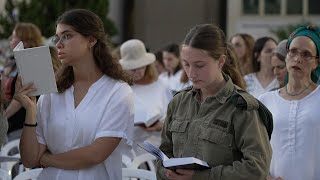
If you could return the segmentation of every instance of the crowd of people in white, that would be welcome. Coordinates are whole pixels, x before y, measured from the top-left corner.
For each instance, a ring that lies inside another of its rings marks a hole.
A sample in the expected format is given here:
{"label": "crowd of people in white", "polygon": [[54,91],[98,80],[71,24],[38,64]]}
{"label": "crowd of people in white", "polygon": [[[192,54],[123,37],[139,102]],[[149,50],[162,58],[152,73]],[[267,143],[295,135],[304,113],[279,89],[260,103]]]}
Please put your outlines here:
{"label": "crowd of people in white", "polygon": [[[1,154],[0,159],[17,153],[24,166],[28,168],[42,168],[37,179],[122,179],[121,169],[131,164],[138,157],[144,156],[148,153],[137,145],[148,141],[164,150],[169,157],[181,157],[194,156],[208,162],[211,169],[203,171],[178,169],[174,171],[165,169],[148,156],[147,163],[138,164],[142,168],[157,171],[157,179],[228,179],[309,180],[316,180],[320,178],[320,169],[318,168],[320,145],[317,141],[320,137],[320,114],[317,110],[317,104],[320,100],[319,79],[320,28],[316,26],[304,26],[297,29],[285,40],[278,42],[269,36],[256,39],[245,33],[234,34],[228,42],[219,28],[209,24],[196,26],[190,30],[182,44],[171,43],[155,52],[147,52],[145,45],[141,40],[131,39],[121,44],[119,55],[109,47],[101,20],[97,15],[90,11],[81,9],[67,11],[58,18],[51,53],[59,93],[44,94],[39,97],[29,97],[28,94],[36,89],[31,83],[23,86],[13,57],[8,57],[1,75],[1,86],[0,141],[4,147],[12,141],[19,140],[20,146],[9,154]],[[9,43],[12,50],[21,40],[27,49],[43,45],[40,29],[32,23],[18,23],[13,30]],[[211,129],[205,139],[210,140],[209,146],[197,151],[193,146],[181,153],[181,140],[196,145],[200,141],[196,135],[206,121],[205,128]],[[218,166],[204,155],[209,149],[222,147],[231,152]],[[259,110],[259,100],[273,116],[273,130],[270,141]],[[234,93],[238,93],[245,104],[245,110],[239,110],[238,106],[230,103]],[[135,124],[136,117],[143,117],[147,120],[157,117],[151,125]],[[230,111],[219,116],[215,114],[220,107]],[[249,152],[251,146],[256,147],[257,151]],[[232,116],[236,111],[239,118]]]}

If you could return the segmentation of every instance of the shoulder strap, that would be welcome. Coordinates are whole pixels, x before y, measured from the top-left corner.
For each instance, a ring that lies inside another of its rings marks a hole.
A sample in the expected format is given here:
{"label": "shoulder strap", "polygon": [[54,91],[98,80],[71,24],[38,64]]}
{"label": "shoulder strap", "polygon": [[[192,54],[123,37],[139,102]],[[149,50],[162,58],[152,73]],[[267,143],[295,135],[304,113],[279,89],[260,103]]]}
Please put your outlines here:
{"label": "shoulder strap", "polygon": [[233,95],[232,94],[232,99],[236,107],[240,109],[247,110],[258,110],[259,115],[261,119],[267,130],[267,132],[270,140],[273,129],[273,119],[272,114],[263,103],[262,103],[251,95],[245,91],[238,87],[236,87],[236,88]]}
{"label": "shoulder strap", "polygon": [[192,85],[190,86],[189,86],[180,90],[176,92],[175,92],[173,96],[174,96],[182,92],[186,91],[190,91],[193,87]]}

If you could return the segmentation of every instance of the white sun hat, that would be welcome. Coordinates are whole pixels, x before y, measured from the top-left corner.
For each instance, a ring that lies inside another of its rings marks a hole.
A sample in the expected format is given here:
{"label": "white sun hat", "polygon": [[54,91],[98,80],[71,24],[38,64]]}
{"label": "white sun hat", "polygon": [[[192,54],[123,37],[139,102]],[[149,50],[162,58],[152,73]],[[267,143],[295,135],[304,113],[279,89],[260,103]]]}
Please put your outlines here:
{"label": "white sun hat", "polygon": [[133,39],[125,42],[121,45],[120,50],[121,57],[120,61],[119,61],[122,66],[124,70],[130,70],[140,68],[146,66],[155,62],[155,55],[151,53],[147,53],[146,50],[145,46],[143,42],[137,39]]}

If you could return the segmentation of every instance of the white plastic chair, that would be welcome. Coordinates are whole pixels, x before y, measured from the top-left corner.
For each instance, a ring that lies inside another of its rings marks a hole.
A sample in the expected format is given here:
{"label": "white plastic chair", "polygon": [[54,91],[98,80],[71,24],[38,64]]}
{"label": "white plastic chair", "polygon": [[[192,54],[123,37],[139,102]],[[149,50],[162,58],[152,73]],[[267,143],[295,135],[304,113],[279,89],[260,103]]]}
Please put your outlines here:
{"label": "white plastic chair", "polygon": [[[19,147],[20,139],[16,139],[11,141],[10,141],[2,146],[0,153],[0,156],[4,157],[8,157],[7,160],[5,160],[6,158],[2,158],[5,159],[2,161],[0,163],[0,168],[6,171],[7,171],[10,176],[12,175],[12,170],[15,165],[20,162],[20,158]],[[21,165],[19,167],[18,173],[22,172],[24,171],[24,167],[25,166]],[[12,150],[16,150],[16,153],[12,155]],[[13,157],[13,159],[9,160],[10,159],[9,157]]]}
{"label": "white plastic chair", "polygon": [[36,180],[39,175],[43,169],[44,168],[36,168],[38,169],[33,169],[19,173],[13,180]]}
{"label": "white plastic chair", "polygon": [[131,165],[132,161],[130,157],[126,155],[123,154],[122,157],[122,161],[123,167],[129,167]]}
{"label": "white plastic chair", "polygon": [[156,159],[157,158],[149,153],[145,153],[147,154],[144,154],[134,157],[133,161],[127,166],[129,168],[138,169],[140,165],[144,164],[142,163],[147,163],[147,164],[150,169],[150,171],[155,172],[156,172],[156,170],[154,162]]}
{"label": "white plastic chair", "polygon": [[133,149],[132,149],[127,153],[122,154],[122,164],[124,168],[129,167],[133,160],[132,158],[135,158],[137,156]]}
{"label": "white plastic chair", "polygon": [[140,169],[124,168],[122,168],[122,176],[123,180],[133,179],[134,177],[134,179],[139,178],[141,180],[156,180],[156,176],[155,172],[147,171],[149,170]]}
{"label": "white plastic chair", "polygon": [[[20,154],[16,154],[12,156],[0,156],[1,161],[0,164],[0,168],[5,171],[11,176],[12,174],[12,170],[14,166],[20,162]],[[22,164],[21,166],[20,164],[18,173],[22,172],[24,168]]]}
{"label": "white plastic chair", "polygon": [[8,156],[10,151],[16,148],[18,149],[18,154],[19,152],[19,146],[20,140],[18,139],[14,139],[16,140],[9,141],[8,143],[4,144],[2,148],[1,147],[0,155],[4,156]]}
{"label": "white plastic chair", "polygon": [[0,180],[11,180],[11,178],[7,171],[0,169]]}

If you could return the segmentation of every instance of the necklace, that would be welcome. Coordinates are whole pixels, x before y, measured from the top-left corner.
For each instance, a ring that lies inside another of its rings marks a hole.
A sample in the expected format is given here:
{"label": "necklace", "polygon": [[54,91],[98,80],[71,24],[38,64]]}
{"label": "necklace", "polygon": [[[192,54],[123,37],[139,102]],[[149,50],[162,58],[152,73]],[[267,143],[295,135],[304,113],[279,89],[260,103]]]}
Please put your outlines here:
{"label": "necklace", "polygon": [[301,94],[306,90],[309,89],[309,88],[312,84],[314,82],[311,82],[308,86],[299,92],[294,94],[293,93],[289,93],[287,88],[287,84],[285,87],[286,94],[288,94],[290,96],[297,96]]}

